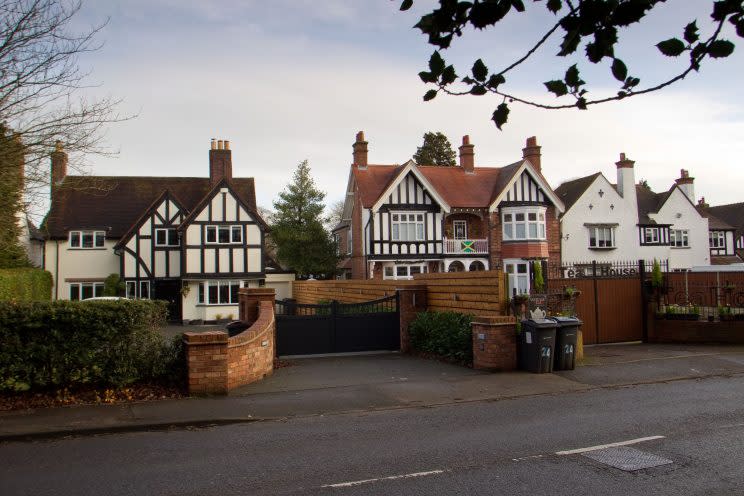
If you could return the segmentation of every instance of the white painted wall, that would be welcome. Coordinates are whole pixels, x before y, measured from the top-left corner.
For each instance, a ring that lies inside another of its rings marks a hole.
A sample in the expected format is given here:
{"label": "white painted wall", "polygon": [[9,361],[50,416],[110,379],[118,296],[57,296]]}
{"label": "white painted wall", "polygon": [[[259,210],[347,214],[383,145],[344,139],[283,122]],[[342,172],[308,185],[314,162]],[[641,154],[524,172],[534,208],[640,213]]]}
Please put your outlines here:
{"label": "white painted wall", "polygon": [[669,247],[669,270],[680,269],[689,269],[695,266],[709,265],[710,261],[708,234],[708,220],[700,215],[683,192],[676,187],[658,213],[648,215],[659,224],[672,224],[671,229],[685,229],[689,231],[689,248],[679,248]]}
{"label": "white painted wall", "polygon": [[69,289],[65,280],[70,279],[99,281],[104,279],[112,273],[120,274],[120,259],[114,252],[113,248],[117,241],[106,239],[103,249],[68,249],[68,240],[47,240],[44,247],[45,253],[45,268],[53,275],[53,287],[52,292],[53,298],[64,299],[69,299]]}

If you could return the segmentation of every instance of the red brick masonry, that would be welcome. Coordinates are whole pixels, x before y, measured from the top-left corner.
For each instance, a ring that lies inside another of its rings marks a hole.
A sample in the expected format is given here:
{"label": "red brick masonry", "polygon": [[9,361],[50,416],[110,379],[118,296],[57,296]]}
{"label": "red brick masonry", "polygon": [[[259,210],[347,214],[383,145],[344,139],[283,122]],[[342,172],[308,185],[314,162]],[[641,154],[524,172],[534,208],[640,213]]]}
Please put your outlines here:
{"label": "red brick masonry", "polygon": [[263,288],[247,288],[240,290],[240,301],[241,321],[253,322],[251,326],[240,334],[229,338],[226,332],[217,330],[200,333],[185,333],[184,338],[188,368],[188,384],[189,394],[195,395],[214,394],[226,394],[233,388],[251,383],[261,379],[273,372],[273,360],[275,356],[275,338],[276,324],[274,310],[274,290]]}
{"label": "red brick masonry", "polygon": [[473,365],[474,369],[497,371],[508,371],[517,369],[517,350],[516,319],[511,316],[499,316],[495,317],[479,317],[472,323],[473,343]]}

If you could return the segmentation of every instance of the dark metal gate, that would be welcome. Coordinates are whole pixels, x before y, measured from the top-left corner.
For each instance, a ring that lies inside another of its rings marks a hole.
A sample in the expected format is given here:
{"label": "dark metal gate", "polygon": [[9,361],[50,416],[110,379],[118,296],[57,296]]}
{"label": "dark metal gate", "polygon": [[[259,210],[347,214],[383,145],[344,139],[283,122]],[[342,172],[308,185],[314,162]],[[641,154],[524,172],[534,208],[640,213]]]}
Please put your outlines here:
{"label": "dark metal gate", "polygon": [[361,303],[346,304],[335,301],[328,304],[297,304],[291,300],[277,301],[276,305],[277,335],[276,339],[278,356],[301,355],[388,350],[398,350],[400,346],[398,294],[392,296]]}

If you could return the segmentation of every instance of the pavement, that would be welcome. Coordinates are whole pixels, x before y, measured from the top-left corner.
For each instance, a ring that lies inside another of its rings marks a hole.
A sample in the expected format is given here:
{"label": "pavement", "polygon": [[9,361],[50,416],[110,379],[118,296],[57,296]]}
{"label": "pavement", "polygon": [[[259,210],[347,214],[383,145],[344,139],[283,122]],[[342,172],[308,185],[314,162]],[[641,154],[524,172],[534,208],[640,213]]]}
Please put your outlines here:
{"label": "pavement", "polygon": [[293,359],[287,361],[289,366],[276,369],[273,375],[257,383],[233,390],[229,396],[155,401],[108,405],[85,405],[0,413],[0,441],[126,432],[191,428],[354,412],[428,407],[469,402],[497,401],[530,396],[552,395],[663,382],[744,375],[744,346],[656,345],[640,344],[585,346],[585,360],[574,370],[542,375],[523,372],[489,373],[397,353]]}

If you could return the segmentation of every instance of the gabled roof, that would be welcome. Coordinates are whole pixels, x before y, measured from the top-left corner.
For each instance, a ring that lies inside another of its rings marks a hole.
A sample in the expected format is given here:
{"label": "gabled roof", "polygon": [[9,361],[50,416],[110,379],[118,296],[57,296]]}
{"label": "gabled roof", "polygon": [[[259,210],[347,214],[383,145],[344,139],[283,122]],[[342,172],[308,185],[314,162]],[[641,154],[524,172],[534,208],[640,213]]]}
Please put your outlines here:
{"label": "gabled roof", "polygon": [[29,235],[29,239],[37,241],[43,241],[44,239],[43,233],[39,230],[29,217],[26,217],[26,224],[28,229]]}
{"label": "gabled roof", "polygon": [[125,244],[140,228],[160,205],[167,199],[171,200],[179,209],[184,216],[188,215],[188,212],[179,200],[166,189],[159,197],[155,199],[152,203],[142,214],[139,218],[121,238],[114,248],[117,249]]}
{"label": "gabled roof", "polygon": [[598,177],[602,176],[602,173],[598,172],[597,173],[565,182],[558,186],[555,190],[556,195],[562,200],[566,208],[567,212]]}
{"label": "gabled roof", "polygon": [[711,212],[711,208],[709,206],[708,208],[698,205],[696,208],[700,214],[704,217],[708,219],[709,230],[735,230],[736,228],[723,220],[716,215]]}
{"label": "gabled roof", "polygon": [[[98,176],[67,176],[59,187],[55,190],[50,210],[42,225],[41,231],[51,238],[65,238],[69,229],[101,229],[106,231],[109,238],[120,239],[163,192],[167,190],[180,200],[184,208],[190,211],[211,191],[209,178],[185,177]],[[236,195],[255,213],[256,209],[255,191],[253,178],[231,178],[230,183]]]}
{"label": "gabled roof", "polygon": [[744,232],[744,202],[742,203],[737,203],[708,207],[707,211],[711,213],[716,218],[725,224],[742,232]]}
{"label": "gabled roof", "polygon": [[[522,166],[529,161],[521,160],[503,167],[475,167],[473,174],[468,173],[460,166],[443,166],[417,165],[413,166],[434,189],[430,194],[437,195],[452,208],[488,208],[499,195],[506,189]],[[408,164],[401,165],[389,164],[368,165],[364,170],[353,166],[352,171],[363,208],[371,208],[379,201],[386,190],[397,180]],[[549,188],[548,184],[544,177],[533,169],[537,177]]]}
{"label": "gabled roof", "polygon": [[643,225],[648,224],[656,224],[656,221],[650,218],[648,214],[658,212],[669,197],[675,186],[674,186],[668,191],[660,193],[656,193],[644,186],[640,185],[636,185],[636,192],[638,211],[638,222]]}
{"label": "gabled roof", "polygon": [[197,204],[190,208],[190,213],[184,218],[179,226],[180,229],[189,224],[207,205],[217,192],[223,188],[227,188],[236,198],[248,212],[265,231],[268,227],[267,224],[257,212],[255,205],[255,197],[254,200],[254,205],[249,204],[244,201],[242,197],[232,186],[232,180],[223,179],[206,193]]}

